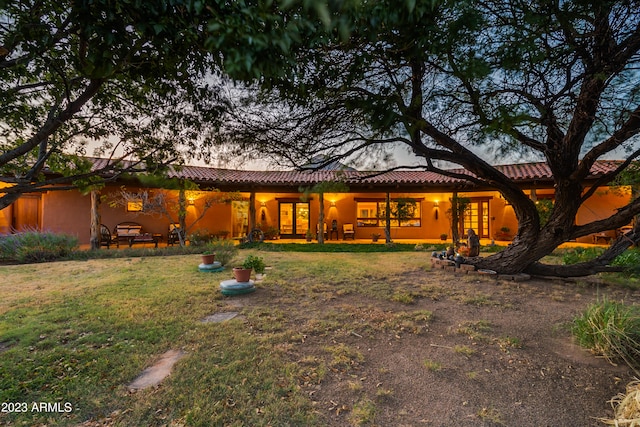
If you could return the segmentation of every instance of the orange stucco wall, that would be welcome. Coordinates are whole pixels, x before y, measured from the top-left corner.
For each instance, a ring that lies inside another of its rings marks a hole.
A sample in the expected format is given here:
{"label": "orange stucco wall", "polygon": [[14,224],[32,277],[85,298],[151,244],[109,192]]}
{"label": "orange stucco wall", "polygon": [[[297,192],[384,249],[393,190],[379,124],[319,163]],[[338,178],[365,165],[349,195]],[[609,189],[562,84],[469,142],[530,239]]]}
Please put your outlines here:
{"label": "orange stucco wall", "polygon": [[77,191],[50,191],[43,195],[42,211],[41,212],[42,222],[41,226],[43,230],[72,235],[77,237],[81,243],[89,243],[90,233],[90,195],[83,195]]}
{"label": "orange stucco wall", "polygon": [[[43,195],[41,218],[43,229],[77,236],[81,244],[88,244],[90,237],[90,196],[76,191],[51,191]],[[451,193],[392,193],[391,198],[413,198],[420,201],[420,226],[408,227],[392,227],[390,236],[394,239],[439,239],[441,234],[451,235],[451,224],[447,212],[451,207]],[[373,233],[384,235],[384,228],[358,226],[357,215],[357,201],[365,199],[384,201],[386,193],[326,193],[324,197],[324,207],[325,223],[330,227],[333,219],[338,222],[339,238],[342,239],[342,224],[347,223],[354,224],[357,239],[370,239]],[[234,208],[232,202],[213,204],[191,231],[199,228],[213,235],[226,230],[232,238],[247,232],[246,222],[250,193],[242,193],[240,197],[242,209]],[[117,197],[120,186],[111,186],[100,191],[103,201],[100,206],[101,221],[112,231],[119,222],[133,221],[141,224],[146,232],[162,234],[166,238],[171,221],[163,216],[127,212],[123,206],[111,206],[110,202]],[[460,197],[482,198],[489,201],[489,237],[493,238],[502,227],[508,227],[513,235],[517,229],[517,223],[513,209],[495,192],[484,192],[459,194]],[[617,208],[629,202],[629,194],[601,191],[590,198],[580,210],[576,219],[577,224],[584,223],[611,215]],[[279,227],[279,204],[284,201],[301,201],[299,193],[256,193],[255,199],[256,224],[264,229],[271,227]],[[186,195],[194,202],[187,207],[187,224],[191,224],[205,209],[204,203],[211,193],[194,193]],[[319,216],[319,195],[312,194],[309,201],[310,223],[314,232]],[[0,232],[11,226],[11,207],[0,211]],[[552,190],[539,190],[536,194],[540,197],[549,197]],[[163,190],[149,190],[164,192],[177,199],[177,191]],[[588,237],[580,240],[591,243],[592,238]],[[138,189],[133,187],[126,190],[133,191]]]}
{"label": "orange stucco wall", "polygon": [[[599,190],[582,205],[576,216],[576,225],[584,224],[613,215],[616,211],[616,209],[629,203],[631,196],[631,191],[627,188],[618,188],[614,190]],[[577,239],[578,242],[589,243],[593,243],[593,236],[588,236]],[[616,237],[616,233],[613,229],[603,233],[610,237]]]}

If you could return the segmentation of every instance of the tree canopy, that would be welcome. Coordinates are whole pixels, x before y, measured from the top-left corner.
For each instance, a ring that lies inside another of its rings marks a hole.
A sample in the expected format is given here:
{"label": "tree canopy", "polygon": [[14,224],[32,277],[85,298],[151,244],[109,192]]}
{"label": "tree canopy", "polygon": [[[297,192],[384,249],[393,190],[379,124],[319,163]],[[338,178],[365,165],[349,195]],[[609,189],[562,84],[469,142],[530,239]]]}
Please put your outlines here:
{"label": "tree canopy", "polygon": [[[275,114],[274,126],[266,122],[272,136],[259,147],[304,163],[308,156],[323,153],[328,162],[376,147],[403,144],[422,160],[421,168],[499,190],[513,207],[519,222],[516,238],[507,249],[489,257],[471,260],[479,266],[507,273],[524,272],[565,275],[587,274],[606,269],[609,262],[639,236],[637,229],[589,264],[558,267],[540,265],[537,261],[566,241],[628,224],[640,210],[640,200],[635,199],[606,219],[576,225],[577,210],[601,187],[609,184],[639,156],[638,137],[640,126],[640,1],[536,1],[512,0],[466,1],[383,1],[365,2],[349,10],[349,37],[336,31],[327,34],[325,43],[299,50],[295,77],[272,82],[278,96],[290,99],[288,111]],[[543,224],[533,199],[492,165],[504,155],[546,161],[553,174],[556,203]],[[609,157],[625,159],[617,170],[601,178],[595,185],[586,189],[583,183],[597,160]],[[310,138],[300,138],[300,124],[313,131]],[[457,173],[450,166],[459,166],[471,172],[473,176]],[[280,128],[286,135],[275,136]]]}
{"label": "tree canopy", "polygon": [[[221,70],[239,80],[254,80],[270,75],[282,77],[286,67],[294,62],[290,54],[292,45],[302,39],[301,33],[313,30],[301,13],[309,9],[315,17],[326,15],[326,8],[314,2],[289,2],[284,10],[268,1],[196,2],[190,0],[164,1],[105,0],[87,1],[20,0],[15,2],[4,2],[0,16],[0,177],[6,184],[0,186],[0,209],[7,206],[23,193],[58,188],[95,184],[124,172],[156,171],[170,164],[178,164],[190,158],[207,155],[206,145],[219,124],[227,102],[221,90],[223,79]],[[84,157],[95,154],[110,160],[97,166]]]}

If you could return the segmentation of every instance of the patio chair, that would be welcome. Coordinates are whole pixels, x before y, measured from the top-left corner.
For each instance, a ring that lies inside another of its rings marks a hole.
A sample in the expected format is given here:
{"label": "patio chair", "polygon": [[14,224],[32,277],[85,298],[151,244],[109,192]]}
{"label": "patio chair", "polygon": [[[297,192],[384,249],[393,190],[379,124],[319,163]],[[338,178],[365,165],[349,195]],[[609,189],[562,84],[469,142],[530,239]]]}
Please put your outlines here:
{"label": "patio chair", "polygon": [[[324,223],[323,226],[323,234],[325,239],[329,238],[328,237],[328,227],[326,223]],[[319,224],[316,224],[316,235],[319,236]]]}
{"label": "patio chair", "polygon": [[173,245],[177,243],[179,244],[180,242],[180,237],[179,235],[180,231],[179,224],[170,224],[169,227],[168,237],[167,241],[167,245]]}
{"label": "patio chair", "polygon": [[343,223],[343,240],[347,240],[345,239],[350,238],[355,241],[355,232],[353,224],[349,223],[345,223],[344,225]]}
{"label": "patio chair", "polygon": [[109,249],[111,244],[115,242],[114,241],[113,238],[109,229],[106,225],[102,224],[100,224],[100,246],[105,246]]}

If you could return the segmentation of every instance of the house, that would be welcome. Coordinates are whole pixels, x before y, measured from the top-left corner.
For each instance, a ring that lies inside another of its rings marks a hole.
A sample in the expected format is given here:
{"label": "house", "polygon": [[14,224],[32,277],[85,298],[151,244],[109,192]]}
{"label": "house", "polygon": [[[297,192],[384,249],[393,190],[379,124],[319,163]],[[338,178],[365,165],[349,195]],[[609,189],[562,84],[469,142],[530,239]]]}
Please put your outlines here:
{"label": "house", "polygon": [[[472,228],[484,239],[505,240],[517,230],[517,221],[512,207],[494,189],[477,187],[468,183],[427,171],[399,170],[376,174],[355,170],[249,171],[187,166],[170,172],[170,177],[186,179],[197,183],[202,191],[187,192],[187,224],[201,215],[213,188],[238,195],[223,203],[213,204],[195,227],[211,233],[236,238],[244,236],[254,227],[276,230],[282,238],[304,238],[307,230],[315,231],[318,223],[321,198],[328,231],[335,225],[339,233],[329,233],[329,237],[342,239],[342,224],[354,224],[355,239],[369,239],[373,233],[383,234],[386,220],[385,212],[389,196],[392,215],[391,236],[394,240],[439,239],[442,234],[451,234],[450,210],[452,196],[468,198],[469,204],[464,216],[464,230]],[[76,191],[52,191],[41,194],[26,194],[12,205],[0,211],[0,232],[4,233],[29,227],[76,235],[82,244],[90,243],[91,197]],[[122,180],[101,189],[100,221],[112,230],[120,222],[135,221],[142,225],[145,231],[166,236],[173,223],[168,219],[157,215],[143,215],[138,202],[116,207],[109,204],[124,185],[130,192],[142,188],[138,182]],[[550,170],[544,162],[498,166],[500,170],[516,182],[535,200],[553,199],[554,193]],[[614,191],[602,190],[595,193],[581,208],[576,218],[578,224],[609,216],[618,208],[627,204],[631,198],[630,190]],[[342,180],[348,187],[348,191],[305,195],[303,190],[319,183]],[[601,161],[595,164],[585,185],[619,165],[618,161]],[[150,193],[162,192],[177,198],[177,190],[151,188]],[[592,244],[597,235],[580,239]],[[506,236],[502,229],[508,229]]]}

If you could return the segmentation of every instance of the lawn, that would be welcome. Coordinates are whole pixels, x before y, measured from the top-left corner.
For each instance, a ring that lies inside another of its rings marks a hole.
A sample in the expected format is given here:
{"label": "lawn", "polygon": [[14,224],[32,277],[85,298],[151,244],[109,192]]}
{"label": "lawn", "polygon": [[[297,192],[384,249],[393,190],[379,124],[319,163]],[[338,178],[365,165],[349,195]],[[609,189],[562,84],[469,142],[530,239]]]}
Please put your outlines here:
{"label": "lawn", "polygon": [[[198,271],[199,256],[185,256],[74,261],[1,267],[0,334],[1,351],[0,402],[28,402],[28,410],[22,413],[0,414],[0,421],[31,425],[49,423],[74,425],[85,420],[120,416],[126,425],[152,425],[165,420],[180,420],[188,425],[267,425],[276,420],[286,419],[297,425],[311,425],[315,422],[309,399],[298,392],[300,379],[309,372],[286,356],[289,346],[301,340],[301,334],[285,322],[286,313],[267,304],[239,308],[245,320],[233,320],[220,324],[203,324],[200,320],[213,313],[230,309],[217,288],[219,282],[229,277],[229,272],[203,273]],[[263,286],[278,287],[282,292],[279,301],[293,304],[303,295],[336,291],[326,280],[330,277],[345,292],[354,292],[358,282],[371,273],[367,267],[372,261],[376,266],[376,273],[395,274],[405,266],[417,268],[427,265],[423,256],[404,256],[400,263],[397,255],[355,254],[336,258],[317,254],[267,254],[268,264],[275,265]],[[175,373],[157,390],[129,395],[126,386],[160,354],[171,348],[184,349],[189,355],[177,365]],[[32,410],[32,402],[61,403],[56,413],[42,413]],[[64,411],[66,402],[74,406],[71,411]]]}
{"label": "lawn", "polygon": [[[303,253],[244,251],[240,255],[257,254],[271,267],[254,294],[223,298],[218,289],[219,282],[230,277],[230,272],[206,273],[198,271],[199,255],[71,261],[26,265],[1,266],[0,303],[0,424],[10,425],[237,426],[389,425],[398,422],[407,425],[452,425],[446,417],[463,417],[468,425],[512,425],[509,420],[521,420],[520,425],[538,425],[567,412],[553,393],[567,395],[577,381],[583,389],[600,380],[604,385],[568,410],[587,420],[606,415],[607,401],[618,389],[611,377],[625,378],[628,373],[597,359],[537,361],[537,354],[567,339],[566,322],[599,293],[586,285],[497,283],[431,271],[428,252],[360,253]],[[170,348],[186,351],[170,376],[156,388],[132,392],[126,386]],[[543,420],[534,409],[524,417],[512,401],[502,406],[499,390],[510,389],[510,395],[517,396],[521,389],[531,391],[524,407],[548,404]],[[223,323],[202,323],[211,314],[236,310],[240,315]],[[538,373],[572,379],[536,385]],[[532,307],[547,311],[537,319],[525,312]],[[560,373],[570,363],[572,372]],[[451,397],[463,392],[470,397]]]}

